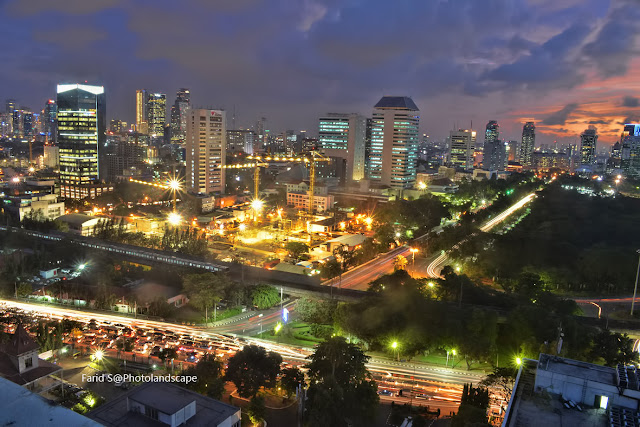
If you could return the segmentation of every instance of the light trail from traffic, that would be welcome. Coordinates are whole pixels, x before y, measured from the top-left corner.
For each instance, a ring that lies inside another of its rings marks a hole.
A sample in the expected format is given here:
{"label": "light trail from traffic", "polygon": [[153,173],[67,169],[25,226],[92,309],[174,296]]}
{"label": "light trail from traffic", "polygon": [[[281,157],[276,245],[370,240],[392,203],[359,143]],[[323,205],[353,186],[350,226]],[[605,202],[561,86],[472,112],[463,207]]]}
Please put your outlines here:
{"label": "light trail from traffic", "polygon": [[[488,221],[478,229],[483,232],[487,232],[502,222],[507,218],[530,202],[536,197],[536,193],[531,193]],[[427,276],[430,278],[439,278],[442,267],[449,261],[448,251],[438,256],[427,268]],[[451,247],[456,250],[464,240]]]}

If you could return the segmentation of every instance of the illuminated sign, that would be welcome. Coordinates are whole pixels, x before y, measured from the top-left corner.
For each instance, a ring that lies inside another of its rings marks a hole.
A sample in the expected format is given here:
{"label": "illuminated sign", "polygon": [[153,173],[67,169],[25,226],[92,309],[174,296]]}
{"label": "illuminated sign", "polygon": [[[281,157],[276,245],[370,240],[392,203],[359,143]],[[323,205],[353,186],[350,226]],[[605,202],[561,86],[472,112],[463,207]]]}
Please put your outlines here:
{"label": "illuminated sign", "polygon": [[287,308],[283,308],[282,313],[282,318],[285,323],[288,321],[289,313],[288,309]]}
{"label": "illuminated sign", "polygon": [[640,137],[640,124],[625,124],[625,134],[628,130],[630,136]]}

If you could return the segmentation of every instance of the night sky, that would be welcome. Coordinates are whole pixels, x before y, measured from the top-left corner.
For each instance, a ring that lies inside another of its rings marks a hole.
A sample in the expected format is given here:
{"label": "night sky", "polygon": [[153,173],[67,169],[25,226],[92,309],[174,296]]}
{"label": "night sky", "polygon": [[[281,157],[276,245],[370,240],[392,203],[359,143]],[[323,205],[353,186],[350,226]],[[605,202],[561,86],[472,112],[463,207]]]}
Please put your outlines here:
{"label": "night sky", "polygon": [[467,127],[472,119],[475,130],[482,130],[489,119],[499,120],[503,138],[520,138],[523,120],[535,120],[538,128],[538,143],[571,142],[590,124],[596,125],[604,143],[616,140],[624,122],[640,119],[640,0],[231,0],[225,1],[209,0],[0,0],[0,100],[16,98],[20,104],[39,111],[47,98],[54,97],[56,83],[84,81],[106,85],[108,117],[133,121],[135,88],[167,93],[167,104],[172,104],[178,87],[190,87],[194,106],[220,107],[236,111],[236,126],[251,126],[259,116],[267,117],[270,130],[305,129],[317,133],[317,117],[327,112],[358,112],[369,115],[381,95],[411,95],[421,110],[421,129],[435,139],[441,139],[454,127]]}

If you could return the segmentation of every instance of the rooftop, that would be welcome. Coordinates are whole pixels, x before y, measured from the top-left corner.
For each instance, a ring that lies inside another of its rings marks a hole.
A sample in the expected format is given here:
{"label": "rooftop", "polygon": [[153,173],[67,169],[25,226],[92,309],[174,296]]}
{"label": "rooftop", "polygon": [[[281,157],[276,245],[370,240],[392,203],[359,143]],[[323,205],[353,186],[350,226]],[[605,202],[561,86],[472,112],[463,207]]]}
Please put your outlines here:
{"label": "rooftop", "polygon": [[2,347],[2,351],[10,355],[16,356],[35,350],[40,349],[38,345],[28,333],[21,324],[18,324],[15,332],[9,341]]}
{"label": "rooftop", "polygon": [[159,383],[151,382],[142,384],[116,399],[101,406],[95,410],[87,414],[88,417],[108,427],[154,427],[167,426],[165,424],[147,417],[139,413],[129,412],[127,408],[127,398],[156,408],[165,413],[172,413],[195,400],[196,404],[196,414],[181,425],[191,427],[218,426],[230,417],[239,412],[239,408],[224,403],[183,388],[171,383]]}
{"label": "rooftop", "polygon": [[71,214],[66,214],[59,217],[56,219],[66,223],[71,224],[77,226],[81,226],[87,222],[95,219],[96,220],[100,218],[87,215],[76,213]]}
{"label": "rooftop", "polygon": [[418,107],[410,97],[402,96],[384,96],[375,106],[374,108],[379,109],[397,109],[415,111],[419,111]]}
{"label": "rooftop", "polygon": [[30,391],[23,387],[5,379],[0,378],[0,425],[5,426],[42,426],[44,425],[52,427],[100,427],[98,423],[69,409],[55,404]]}
{"label": "rooftop", "polygon": [[553,356],[546,354],[540,354],[539,362],[537,369],[541,371],[546,371],[569,376],[610,385],[617,385],[616,370],[613,368],[575,360]]}

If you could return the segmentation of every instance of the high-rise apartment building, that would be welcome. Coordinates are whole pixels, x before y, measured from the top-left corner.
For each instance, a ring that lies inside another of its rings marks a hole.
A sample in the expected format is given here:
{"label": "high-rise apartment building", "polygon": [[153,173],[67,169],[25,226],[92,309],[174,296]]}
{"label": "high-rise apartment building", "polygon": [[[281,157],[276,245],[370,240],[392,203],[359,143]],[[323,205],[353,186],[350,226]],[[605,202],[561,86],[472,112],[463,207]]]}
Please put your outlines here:
{"label": "high-rise apartment building", "polygon": [[191,109],[188,116],[185,148],[186,152],[186,182],[189,189],[194,192],[207,194],[214,193],[225,193],[225,171],[221,168],[225,165],[226,155],[226,112],[222,110],[196,109]]}
{"label": "high-rise apartment building", "polygon": [[58,124],[58,132],[59,162],[61,186],[61,196],[72,198],[82,198],[89,194],[79,188],[99,182],[101,169],[100,160],[101,151],[104,146],[106,125],[104,87],[82,84],[61,84],[57,86]]}
{"label": "high-rise apartment building", "polygon": [[476,131],[465,129],[460,129],[456,131],[450,131],[449,142],[448,162],[450,166],[461,168],[465,170],[469,170],[473,169],[474,163],[474,154],[476,142]]}
{"label": "high-rise apartment building", "polygon": [[148,120],[149,114],[148,108],[149,94],[147,90],[143,89],[136,91],[136,131],[143,134],[148,134],[149,130]]}
{"label": "high-rise apartment building", "polygon": [[535,122],[526,122],[523,127],[521,147],[520,148],[520,163],[525,167],[529,167],[533,166],[533,154],[535,147]]}
{"label": "high-rise apartment building", "polygon": [[372,118],[371,133],[371,144],[369,162],[369,177],[372,181],[398,189],[413,187],[415,182],[418,152],[419,126],[419,109],[410,97],[396,96],[385,96],[375,105]]}
{"label": "high-rise apartment building", "polygon": [[324,151],[325,155],[336,159],[340,167],[338,170],[339,177],[347,181],[358,181],[364,178],[365,174],[365,156],[366,118],[358,114],[348,114],[330,113],[319,119],[319,148]]}
{"label": "high-rise apartment building", "polygon": [[596,126],[590,125],[588,129],[584,131],[581,135],[581,165],[593,165],[596,161],[596,149],[598,136]]}
{"label": "high-rise apartment building", "polygon": [[186,136],[186,129],[189,110],[191,108],[190,93],[189,89],[182,88],[177,91],[175,102],[171,109],[171,143],[184,144]]}
{"label": "high-rise apartment building", "polygon": [[159,93],[150,93],[148,103],[148,132],[152,139],[156,138],[160,139],[164,138],[166,118],[166,95]]}
{"label": "high-rise apartment building", "polygon": [[491,171],[505,171],[506,155],[506,150],[504,142],[499,139],[499,124],[494,120],[490,120],[486,127],[483,154],[483,169]]}
{"label": "high-rise apartment building", "polygon": [[620,159],[621,157],[621,166],[625,174],[630,177],[636,178],[640,177],[640,124],[625,124],[621,140]]}

